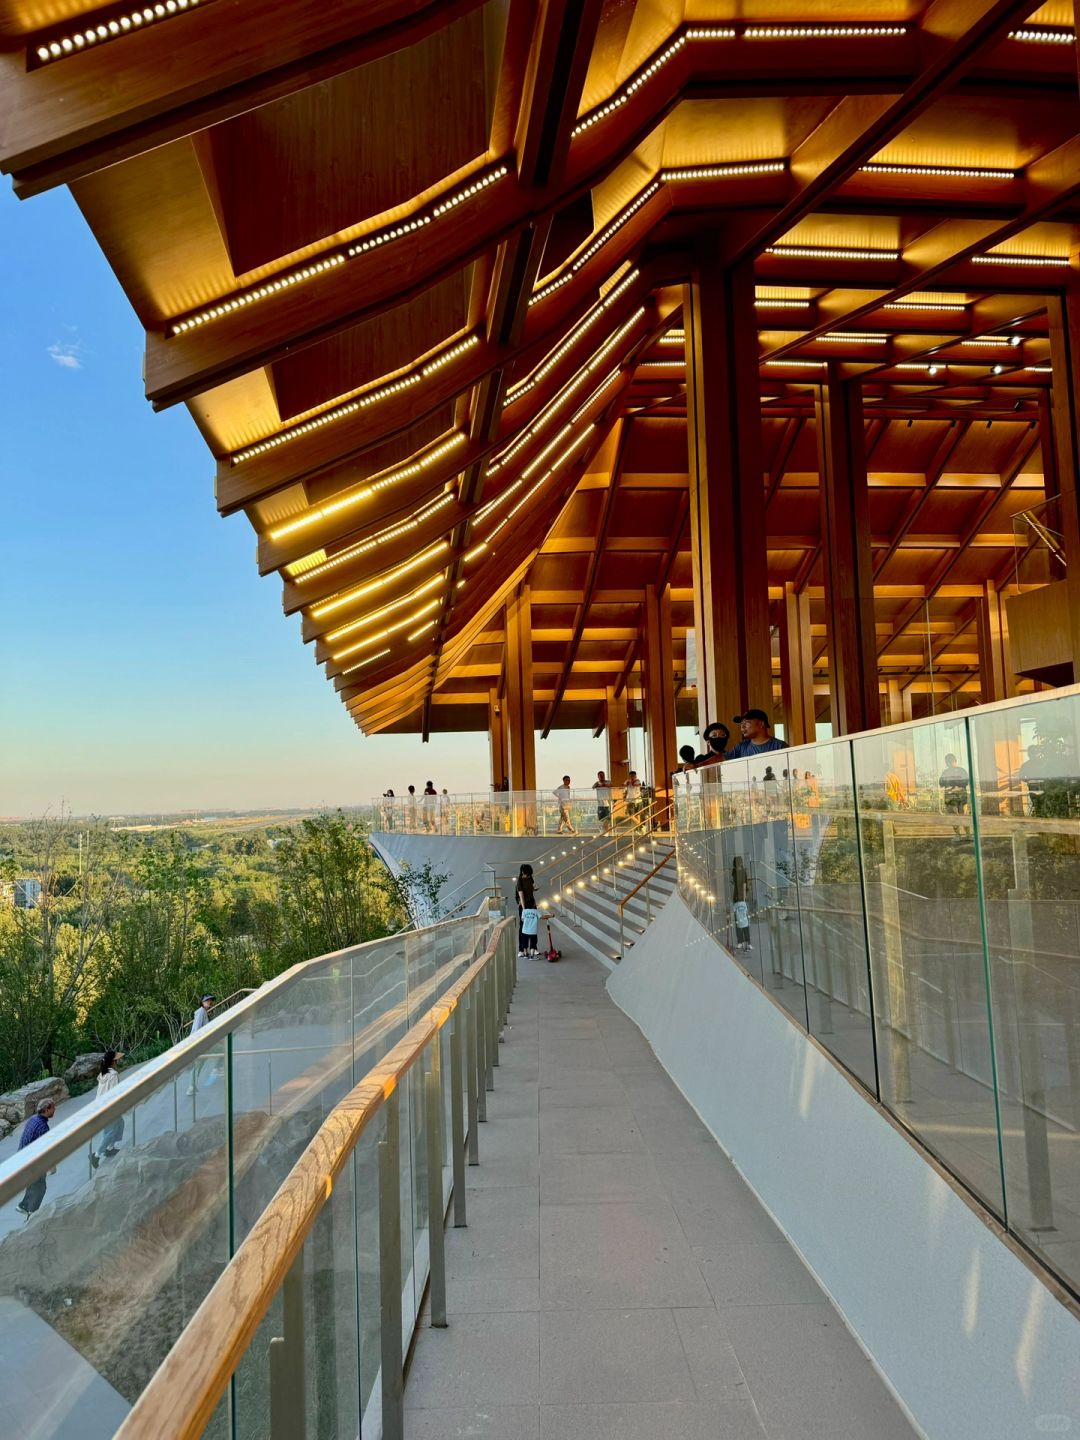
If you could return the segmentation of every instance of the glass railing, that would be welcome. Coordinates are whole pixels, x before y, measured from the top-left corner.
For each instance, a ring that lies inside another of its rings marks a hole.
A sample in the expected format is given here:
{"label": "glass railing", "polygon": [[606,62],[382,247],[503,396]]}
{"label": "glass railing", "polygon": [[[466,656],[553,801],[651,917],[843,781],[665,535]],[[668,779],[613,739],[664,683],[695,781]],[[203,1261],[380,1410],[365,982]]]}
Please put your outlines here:
{"label": "glass railing", "polygon": [[676,775],[679,886],[692,911],[755,979],[1068,1286],[1080,1291],[1080,686],[1063,691]]}
{"label": "glass railing", "polygon": [[[101,1105],[91,1104],[0,1166],[0,1346],[19,1341],[16,1368],[32,1376],[45,1365],[44,1390],[26,1397],[26,1432],[39,1440],[69,1434],[91,1416],[93,1435],[113,1434],[328,1114],[461,976],[491,935],[492,921],[479,914],[368,943],[297,966],[249,996],[193,1038],[121,1082]],[[377,1404],[379,1293],[364,1277],[378,1262],[378,1245],[364,1219],[374,1214],[379,1127],[372,1126],[325,1208],[312,1240],[307,1301],[316,1308],[351,1305],[353,1340],[319,1355],[308,1384],[321,1412],[348,1419],[348,1426],[324,1433],[357,1434],[360,1405]],[[400,1093],[401,1325],[408,1344],[426,1280],[428,1215],[424,1075],[405,1076]],[[205,1434],[216,1437],[267,1437],[268,1354],[284,1300],[257,1335]],[[19,1396],[0,1399],[0,1413],[19,1421]],[[356,1344],[357,1325],[369,1344]]]}
{"label": "glass railing", "polygon": [[498,835],[551,837],[601,834],[618,825],[638,823],[651,809],[647,789],[629,799],[622,785],[612,785],[610,796],[599,796],[591,789],[572,791],[570,800],[564,804],[550,791],[513,791],[482,794],[443,794],[427,797],[379,797],[370,802],[368,821],[373,830],[447,836]]}

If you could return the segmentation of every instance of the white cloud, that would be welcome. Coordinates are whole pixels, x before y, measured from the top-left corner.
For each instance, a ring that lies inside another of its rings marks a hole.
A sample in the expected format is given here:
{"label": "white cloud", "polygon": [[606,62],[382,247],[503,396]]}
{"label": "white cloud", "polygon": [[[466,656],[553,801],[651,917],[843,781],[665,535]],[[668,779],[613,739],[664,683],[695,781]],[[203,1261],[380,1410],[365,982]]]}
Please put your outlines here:
{"label": "white cloud", "polygon": [[79,356],[80,346],[74,343],[56,342],[48,347],[48,354],[60,367],[77,370],[83,368]]}

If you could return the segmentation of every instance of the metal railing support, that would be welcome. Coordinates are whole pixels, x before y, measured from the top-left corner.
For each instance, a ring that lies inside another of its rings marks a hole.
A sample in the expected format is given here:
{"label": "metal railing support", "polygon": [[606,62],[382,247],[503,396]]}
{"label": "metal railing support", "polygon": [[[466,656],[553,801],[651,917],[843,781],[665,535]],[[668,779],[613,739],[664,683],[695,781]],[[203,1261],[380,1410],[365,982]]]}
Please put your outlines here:
{"label": "metal railing support", "polygon": [[445,1219],[442,1156],[443,1152],[441,1132],[443,1109],[441,1051],[440,1039],[437,1033],[430,1045],[430,1063],[425,1076],[426,1124],[427,1134],[428,1219],[429,1231],[429,1290],[431,1323],[434,1328],[447,1328],[444,1227]]}
{"label": "metal railing support", "polygon": [[486,1024],[485,1049],[485,1086],[488,1091],[494,1091],[494,1069],[498,1063],[498,1021],[494,981],[494,968],[490,964],[484,967],[480,982],[485,996],[485,1007],[484,1012]]}
{"label": "metal railing support", "polygon": [[478,1075],[479,1071],[477,1029],[477,995],[475,985],[468,996],[465,1026],[468,1139],[468,1163],[473,1166],[479,1163],[478,1123],[479,1119]]}
{"label": "metal railing support", "polygon": [[303,1252],[301,1248],[282,1285],[283,1335],[271,1337],[269,1354],[270,1372],[270,1440],[304,1440],[306,1432],[305,1353],[303,1288]]}
{"label": "metal railing support", "polygon": [[[383,1440],[404,1440],[403,1402],[402,1300],[399,1125],[400,1091],[395,1089],[385,1103],[385,1133],[379,1144],[378,1183],[380,1274],[380,1309],[382,1428]],[[292,1440],[291,1435],[282,1440]]]}
{"label": "metal railing support", "polygon": [[451,1146],[455,1227],[461,1228],[467,1224],[466,1211],[466,1184],[465,1125],[463,1095],[464,1078],[462,1031],[467,1022],[463,1007],[458,1005],[451,1019],[450,1053],[451,1113]]}
{"label": "metal railing support", "polygon": [[477,1109],[479,1123],[487,1123],[487,1108],[486,1097],[488,1065],[487,1053],[488,1043],[488,1028],[486,1016],[486,1002],[485,987],[481,976],[473,987],[473,998],[475,1002],[476,1046],[477,1069],[476,1073],[477,1091]]}

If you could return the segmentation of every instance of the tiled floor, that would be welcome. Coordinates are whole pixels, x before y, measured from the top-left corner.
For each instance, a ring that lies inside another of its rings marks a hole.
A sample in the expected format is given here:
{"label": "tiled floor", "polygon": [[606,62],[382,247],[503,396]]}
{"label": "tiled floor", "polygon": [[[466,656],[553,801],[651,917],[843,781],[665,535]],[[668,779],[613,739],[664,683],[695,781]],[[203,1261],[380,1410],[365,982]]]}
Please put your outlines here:
{"label": "tiled floor", "polygon": [[469,1170],[468,1227],[447,1235],[448,1329],[421,1329],[404,1391],[408,1440],[838,1440],[910,1440],[912,1430],[826,1298],[662,1069],[639,1031],[606,996],[603,967],[577,952],[565,934],[562,964],[523,963],[480,1144],[480,1167]]}

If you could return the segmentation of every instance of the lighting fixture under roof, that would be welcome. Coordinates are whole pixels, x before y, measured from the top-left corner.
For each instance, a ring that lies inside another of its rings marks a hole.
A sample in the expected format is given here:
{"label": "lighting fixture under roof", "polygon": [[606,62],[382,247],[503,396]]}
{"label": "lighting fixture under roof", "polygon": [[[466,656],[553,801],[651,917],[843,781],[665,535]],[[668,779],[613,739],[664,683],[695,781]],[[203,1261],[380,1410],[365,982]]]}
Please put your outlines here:
{"label": "lighting fixture under roof", "polygon": [[34,52],[38,63],[44,65],[153,26],[192,9],[199,5],[199,0],[161,0],[161,2],[133,9],[101,23],[60,35],[37,46]]}
{"label": "lighting fixture under roof", "polygon": [[1016,172],[1010,169],[924,164],[890,163],[868,163],[860,167],[860,173],[887,175],[908,175],[912,176],[1010,181],[1016,178]]}
{"label": "lighting fixture under roof", "polygon": [[169,339],[178,336],[282,292],[339,266],[354,258],[425,227],[441,216],[509,174],[509,165],[502,163],[448,193],[434,205],[417,213],[411,218],[374,230],[343,248],[313,260],[293,270],[281,272],[248,290],[239,291],[172,323],[167,332]]}
{"label": "lighting fixture under roof", "polygon": [[847,260],[894,261],[900,259],[900,252],[895,249],[879,249],[814,245],[793,243],[781,243],[767,247],[766,253],[780,257],[791,257],[830,260],[834,259]]}
{"label": "lighting fixture under roof", "polygon": [[1051,29],[1043,27],[1021,27],[1020,29],[1010,32],[1008,38],[1014,41],[1043,44],[1070,45],[1075,42],[1075,33],[1073,29]]}
{"label": "lighting fixture under roof", "polygon": [[885,304],[881,308],[885,310],[921,310],[955,312],[964,312],[968,307],[966,302],[952,302],[925,300],[903,300]]}
{"label": "lighting fixture under roof", "polygon": [[1035,267],[1044,266],[1067,267],[1071,264],[1069,258],[1061,256],[1012,254],[997,252],[991,254],[972,256],[972,264],[993,264]]}

